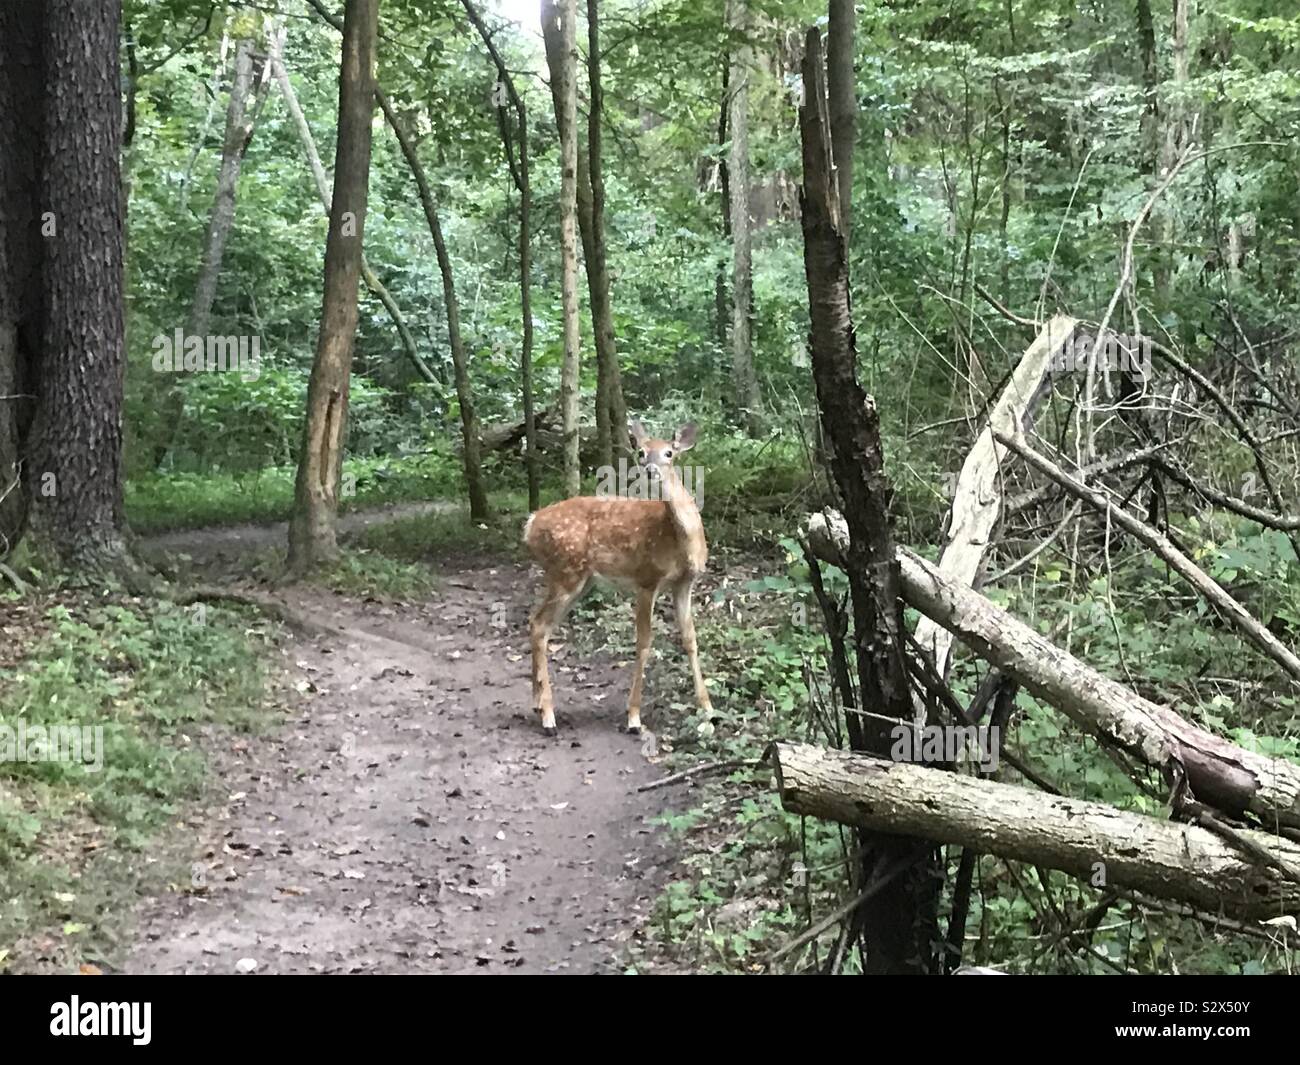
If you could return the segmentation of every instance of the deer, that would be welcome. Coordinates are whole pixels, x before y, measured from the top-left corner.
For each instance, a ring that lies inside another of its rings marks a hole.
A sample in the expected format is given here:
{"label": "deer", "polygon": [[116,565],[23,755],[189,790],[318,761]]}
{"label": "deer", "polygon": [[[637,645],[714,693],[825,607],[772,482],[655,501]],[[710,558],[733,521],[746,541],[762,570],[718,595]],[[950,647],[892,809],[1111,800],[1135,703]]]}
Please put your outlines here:
{"label": "deer", "polygon": [[696,424],[681,425],[670,440],[649,437],[641,421],[634,419],[628,429],[638,465],[658,498],[647,499],[597,495],[573,497],[535,511],[523,529],[523,544],[544,573],[544,592],[530,620],[533,708],[540,716],[543,733],[554,738],[557,730],[548,661],[550,632],[596,575],[635,593],[636,656],[626,716],[626,732],[636,735],[641,732],[641,704],[645,669],[651,646],[654,602],[662,589],[671,590],[680,634],[693,675],[696,701],[702,711],[712,711],[709,693],[701,671],[692,608],[692,587],[706,567],[707,549],[701,517],[694,498],[673,466],[674,459],[695,446]]}

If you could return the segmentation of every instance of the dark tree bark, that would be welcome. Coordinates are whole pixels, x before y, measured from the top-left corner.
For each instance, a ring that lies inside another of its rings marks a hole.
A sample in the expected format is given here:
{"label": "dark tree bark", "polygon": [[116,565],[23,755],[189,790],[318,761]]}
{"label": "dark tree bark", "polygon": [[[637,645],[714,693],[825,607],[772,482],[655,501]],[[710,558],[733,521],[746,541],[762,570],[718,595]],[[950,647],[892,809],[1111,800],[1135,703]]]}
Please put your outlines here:
{"label": "dark tree bark", "polygon": [[[891,720],[909,722],[913,716],[903,649],[904,630],[898,568],[889,511],[892,488],[886,476],[876,406],[857,381],[855,342],[850,310],[847,245],[843,234],[820,32],[814,29],[808,32],[803,71],[805,99],[799,111],[804,170],[801,210],[810,311],[812,364],[822,423],[832,446],[831,470],[842,497],[851,534],[846,568],[850,582],[859,687],[862,703],[876,710],[850,733],[855,748],[888,757],[891,747]],[[935,965],[934,944],[938,941],[936,852],[917,840],[864,834],[863,886],[903,864],[911,866],[875,895],[860,918],[866,945],[866,970],[873,973],[933,972]]]}
{"label": "dark tree bark", "polygon": [[119,2],[107,1],[50,0],[46,7],[44,122],[41,168],[49,230],[42,245],[44,305],[42,361],[35,379],[36,406],[23,472],[30,502],[28,538],[37,556],[79,573],[131,575],[138,571],[128,552],[122,509],[122,405],[124,378],[124,244],[120,173],[122,119],[119,56]]}
{"label": "dark tree bark", "polygon": [[602,135],[603,97],[597,0],[587,0],[588,38],[589,110],[586,167],[580,152],[578,182],[579,224],[583,244],[597,358],[597,453],[599,464],[612,467],[615,451],[626,451],[627,421],[613,320],[610,280],[604,219],[605,191],[602,154]]}
{"label": "dark tree bark", "polygon": [[533,326],[531,300],[531,192],[529,162],[527,111],[507,67],[478,11],[469,0],[462,0],[467,14],[483,41],[496,67],[498,79],[504,87],[515,113],[518,160],[516,164],[504,105],[497,108],[499,128],[514,184],[520,195],[518,248],[520,279],[521,326],[522,332],[520,363],[525,448],[530,512],[540,507],[540,474],[538,461],[537,418],[535,407],[532,370]]}
{"label": "dark tree bark", "polygon": [[297,474],[294,511],[289,528],[289,571],[301,574],[338,558],[337,533],[338,493],[346,430],[352,354],[358,317],[358,289],[368,195],[372,119],[375,94],[375,58],[378,0],[348,0],[345,5],[334,186],[325,258],[322,318],[308,390],[306,423]]}
{"label": "dark tree bark", "polygon": [[855,13],[853,0],[829,0],[829,19],[826,46],[827,81],[831,135],[836,168],[841,230],[846,244],[850,243],[853,166],[857,113],[854,68]]}
{"label": "dark tree bark", "polygon": [[21,475],[21,462],[35,406],[36,371],[41,361],[42,325],[40,201],[40,145],[43,138],[44,48],[44,4],[35,0],[0,5],[0,188],[5,192],[0,198],[0,560],[11,552],[26,528],[27,491]]}
{"label": "dark tree bark", "polygon": [[[717,158],[720,198],[722,236],[728,244],[731,239],[730,210],[730,190],[727,154],[725,147],[729,132],[728,119],[730,104],[730,56],[725,54],[722,61],[721,100],[719,111],[718,134],[719,151]],[[715,325],[719,352],[725,352],[728,347],[728,329],[729,307],[726,279],[727,273],[725,261],[720,257],[715,274]]]}

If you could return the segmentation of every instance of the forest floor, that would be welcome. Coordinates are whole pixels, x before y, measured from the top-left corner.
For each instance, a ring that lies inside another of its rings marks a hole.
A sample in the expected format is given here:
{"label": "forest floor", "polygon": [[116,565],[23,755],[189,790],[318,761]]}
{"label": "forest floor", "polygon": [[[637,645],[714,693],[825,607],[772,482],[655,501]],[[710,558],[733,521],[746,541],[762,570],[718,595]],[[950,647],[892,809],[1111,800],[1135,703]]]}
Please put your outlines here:
{"label": "forest floor", "polygon": [[[126,972],[279,972],[615,972],[673,868],[672,854],[650,820],[665,810],[666,792],[635,790],[663,774],[653,766],[654,736],[622,733],[629,663],[607,650],[595,656],[571,655],[561,629],[551,654],[557,685],[560,738],[545,739],[531,710],[527,621],[536,586],[526,566],[509,559],[460,556],[434,565],[441,591],[427,600],[399,602],[351,598],[314,586],[296,585],[274,591],[282,603],[336,634],[287,635],[284,648],[290,698],[283,724],[261,736],[219,736],[208,757],[224,801],[186,819],[195,881],[142,903],[123,967]],[[194,530],[146,539],[141,548],[154,558],[185,553],[205,576],[234,580],[242,557],[285,540],[281,525]],[[406,506],[346,515],[343,528],[353,531],[418,511]]]}

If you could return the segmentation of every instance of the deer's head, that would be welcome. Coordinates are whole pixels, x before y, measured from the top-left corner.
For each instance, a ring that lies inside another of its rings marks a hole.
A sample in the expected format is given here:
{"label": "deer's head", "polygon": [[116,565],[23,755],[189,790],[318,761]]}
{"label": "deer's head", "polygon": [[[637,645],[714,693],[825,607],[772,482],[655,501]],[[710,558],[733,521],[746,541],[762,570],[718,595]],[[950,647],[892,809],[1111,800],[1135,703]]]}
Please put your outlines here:
{"label": "deer's head", "polygon": [[696,435],[695,423],[688,423],[677,429],[671,440],[649,437],[639,418],[629,422],[629,436],[634,448],[637,465],[645,470],[652,479],[664,478],[672,469],[676,457],[694,446]]}

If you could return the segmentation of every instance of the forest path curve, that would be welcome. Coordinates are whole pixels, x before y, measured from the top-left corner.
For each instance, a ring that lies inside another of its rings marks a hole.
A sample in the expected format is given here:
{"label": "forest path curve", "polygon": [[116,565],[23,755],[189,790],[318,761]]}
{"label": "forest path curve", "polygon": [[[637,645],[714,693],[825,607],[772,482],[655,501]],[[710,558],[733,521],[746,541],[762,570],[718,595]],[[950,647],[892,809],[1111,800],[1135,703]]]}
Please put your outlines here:
{"label": "forest path curve", "polygon": [[[664,791],[637,794],[636,787],[662,775],[647,759],[654,738],[621,733],[629,672],[606,652],[578,660],[557,641],[553,655],[561,728],[559,741],[544,738],[531,711],[527,621],[535,583],[522,564],[479,561],[444,567],[440,594],[427,601],[400,605],[358,600],[298,585],[276,593],[294,611],[349,635],[292,636],[285,649],[290,672],[308,689],[283,725],[262,736],[228,737],[210,758],[227,801],[191,819],[195,868],[206,889],[168,893],[142,905],[127,972],[235,972],[243,959],[255,960],[258,972],[615,972],[615,967],[672,868],[664,843],[647,820],[665,809]],[[187,551],[197,562],[272,539],[283,525],[251,535],[249,527],[202,530],[144,541],[145,551]],[[383,519],[363,512],[348,516],[355,527]]]}

